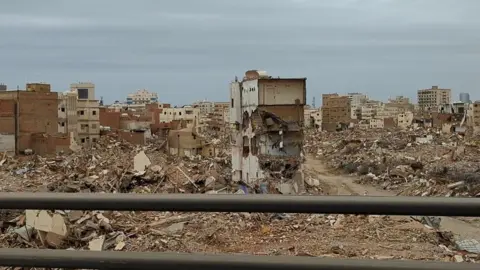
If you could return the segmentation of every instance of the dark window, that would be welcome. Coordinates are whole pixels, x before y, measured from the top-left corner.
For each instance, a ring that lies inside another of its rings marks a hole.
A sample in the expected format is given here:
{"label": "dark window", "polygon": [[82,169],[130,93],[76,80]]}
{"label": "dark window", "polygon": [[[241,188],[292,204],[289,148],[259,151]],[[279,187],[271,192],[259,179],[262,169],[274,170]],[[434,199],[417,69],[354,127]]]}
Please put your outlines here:
{"label": "dark window", "polygon": [[85,139],[83,137],[81,140],[81,143],[85,143]]}
{"label": "dark window", "polygon": [[88,99],[88,89],[77,89],[78,98],[81,99]]}
{"label": "dark window", "polygon": [[61,122],[61,126],[64,127],[65,125],[65,123],[63,122]]}
{"label": "dark window", "polygon": [[92,115],[96,115],[98,113],[96,111],[92,111]]}
{"label": "dark window", "polygon": [[82,111],[84,110],[80,111],[80,115],[84,115],[84,111]]}
{"label": "dark window", "polygon": [[92,142],[95,142],[93,143],[97,142],[97,139],[96,138],[92,138]]}
{"label": "dark window", "polygon": [[65,108],[63,106],[61,109],[61,112],[65,112]]}
{"label": "dark window", "polygon": [[231,102],[231,106],[233,109],[234,105],[234,99],[232,97]]}

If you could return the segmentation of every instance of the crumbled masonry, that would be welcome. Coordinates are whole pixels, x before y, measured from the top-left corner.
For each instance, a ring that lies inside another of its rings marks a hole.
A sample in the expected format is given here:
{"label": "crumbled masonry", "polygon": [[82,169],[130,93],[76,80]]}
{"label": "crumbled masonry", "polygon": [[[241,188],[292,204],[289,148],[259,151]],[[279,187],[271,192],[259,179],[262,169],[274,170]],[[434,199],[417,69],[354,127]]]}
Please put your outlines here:
{"label": "crumbled masonry", "polygon": [[[358,175],[358,183],[396,192],[400,195],[427,196],[480,196],[480,182],[479,138],[441,135],[428,130],[369,132],[364,130],[329,133],[307,131],[303,160],[270,160],[260,156],[262,165],[269,174],[258,186],[232,182],[228,132],[222,133],[209,132],[208,138],[213,138],[221,151],[216,157],[203,157],[181,158],[167,153],[163,142],[154,142],[143,147],[135,146],[113,137],[104,136],[90,149],[84,149],[72,154],[47,157],[34,155],[15,158],[5,155],[0,158],[0,191],[58,192],[151,193],[190,193],[231,194],[235,196],[247,196],[252,193],[303,195],[331,195],[331,185],[323,181],[320,173],[304,166],[305,160],[311,159],[329,165],[332,175]],[[261,255],[281,255],[344,258],[429,260],[468,263],[480,262],[480,254],[475,253],[475,240],[457,241],[452,233],[428,225],[439,221],[432,218],[349,215],[299,214],[135,212],[99,211],[71,211],[59,209],[55,211],[13,210],[0,210],[0,246],[42,249],[96,250],[223,253],[243,253]],[[468,221],[480,228],[480,219]],[[427,142],[417,143],[416,138],[426,138]],[[296,177],[293,172],[305,175]]]}

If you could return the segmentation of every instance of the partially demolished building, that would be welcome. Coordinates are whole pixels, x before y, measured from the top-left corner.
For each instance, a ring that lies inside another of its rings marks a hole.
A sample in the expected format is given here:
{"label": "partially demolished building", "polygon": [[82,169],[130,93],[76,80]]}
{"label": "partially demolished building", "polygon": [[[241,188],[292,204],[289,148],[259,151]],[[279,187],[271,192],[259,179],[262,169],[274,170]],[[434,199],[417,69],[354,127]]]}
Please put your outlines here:
{"label": "partially demolished building", "polygon": [[304,112],[304,106],[306,102],[306,78],[273,78],[262,71],[251,70],[246,72],[245,76],[241,82],[237,79],[231,83],[231,99],[230,122],[232,126],[232,179],[237,182],[256,183],[264,179],[271,177],[278,179],[292,178],[300,172],[303,142]]}

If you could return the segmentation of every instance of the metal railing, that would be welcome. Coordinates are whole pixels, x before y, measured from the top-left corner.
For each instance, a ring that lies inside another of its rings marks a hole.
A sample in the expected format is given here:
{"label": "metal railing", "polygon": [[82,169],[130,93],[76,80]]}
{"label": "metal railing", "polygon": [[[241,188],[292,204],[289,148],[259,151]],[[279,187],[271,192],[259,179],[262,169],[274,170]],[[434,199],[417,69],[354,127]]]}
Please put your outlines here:
{"label": "metal railing", "polygon": [[[480,200],[476,198],[394,197],[336,196],[299,196],[267,195],[160,195],[64,193],[0,193],[0,209],[105,210],[130,211],[229,212],[321,213],[395,215],[480,216]],[[110,252],[22,249],[0,249],[0,266],[69,268],[118,269],[223,269],[247,269],[251,270],[282,269],[380,270],[445,269],[479,269],[478,264],[412,261],[340,259],[276,256],[222,255],[214,255],[124,252]]]}

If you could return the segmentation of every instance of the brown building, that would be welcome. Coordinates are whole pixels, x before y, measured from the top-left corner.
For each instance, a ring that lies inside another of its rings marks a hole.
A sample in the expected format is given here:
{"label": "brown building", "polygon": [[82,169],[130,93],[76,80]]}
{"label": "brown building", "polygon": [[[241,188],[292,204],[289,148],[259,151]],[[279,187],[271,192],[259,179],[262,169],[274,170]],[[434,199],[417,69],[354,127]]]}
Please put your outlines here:
{"label": "brown building", "polygon": [[26,91],[33,92],[42,92],[44,93],[51,92],[51,88],[50,84],[42,83],[28,83],[26,86]]}
{"label": "brown building", "polygon": [[[40,140],[39,138],[50,137],[63,137],[58,134],[58,93],[54,92],[47,92],[43,91],[8,91],[0,92],[1,111],[0,116],[0,134],[9,135],[14,135],[13,146],[10,139],[2,148],[15,149],[16,154],[27,149],[40,149],[34,145],[37,141],[39,143],[45,139]],[[58,150],[55,143],[49,143],[47,148],[41,148],[41,154],[47,154],[54,153]]]}
{"label": "brown building", "polygon": [[350,100],[348,96],[340,96],[336,94],[326,94],[322,95],[322,129],[328,131],[333,131],[337,129],[339,125],[348,125],[351,120],[351,111]]}
{"label": "brown building", "polygon": [[424,89],[418,90],[417,95],[418,103],[420,111],[425,112],[436,111],[439,105],[446,104],[451,104],[451,89],[442,89],[437,86],[433,86],[429,89]]}
{"label": "brown building", "polygon": [[103,127],[110,127],[110,129],[115,130],[121,129],[120,128],[120,124],[121,112],[108,109],[104,107],[100,107],[102,108],[99,108],[99,117],[100,125]]}

